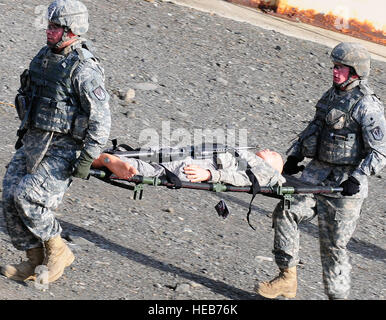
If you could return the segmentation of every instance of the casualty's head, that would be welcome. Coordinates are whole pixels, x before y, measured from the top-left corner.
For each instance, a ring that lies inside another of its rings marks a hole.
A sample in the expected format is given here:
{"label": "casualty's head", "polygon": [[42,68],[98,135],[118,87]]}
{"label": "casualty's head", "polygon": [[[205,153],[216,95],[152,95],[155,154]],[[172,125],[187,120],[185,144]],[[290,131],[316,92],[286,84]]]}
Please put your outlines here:
{"label": "casualty's head", "polygon": [[349,84],[358,79],[362,80],[367,79],[370,73],[370,54],[363,46],[358,43],[350,42],[342,42],[335,47],[332,51],[330,57],[334,65],[333,70],[333,84],[339,88],[343,89],[349,85]]}
{"label": "casualty's head", "polygon": [[268,149],[264,149],[257,152],[256,155],[263,159],[264,160],[272,167],[280,173],[282,173],[284,164],[283,160],[280,154],[274,151],[272,151]]}
{"label": "casualty's head", "polygon": [[48,26],[46,31],[47,39],[47,45],[53,48],[57,48],[64,47],[66,43],[70,41],[75,37],[85,34],[88,30],[88,11],[86,7],[82,2],[75,0],[56,0],[50,4],[47,11]]}

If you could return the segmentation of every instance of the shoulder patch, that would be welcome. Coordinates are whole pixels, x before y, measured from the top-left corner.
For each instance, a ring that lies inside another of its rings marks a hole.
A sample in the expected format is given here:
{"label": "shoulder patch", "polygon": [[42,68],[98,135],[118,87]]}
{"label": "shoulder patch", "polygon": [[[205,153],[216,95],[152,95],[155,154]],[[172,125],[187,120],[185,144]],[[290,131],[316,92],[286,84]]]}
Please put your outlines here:
{"label": "shoulder patch", "polygon": [[98,86],[97,88],[93,90],[94,95],[95,95],[98,100],[103,101],[106,99],[106,94],[104,90],[101,86]]}
{"label": "shoulder patch", "polygon": [[370,131],[373,137],[376,141],[379,141],[383,139],[384,135],[383,131],[382,130],[379,126],[378,126],[374,128]]}

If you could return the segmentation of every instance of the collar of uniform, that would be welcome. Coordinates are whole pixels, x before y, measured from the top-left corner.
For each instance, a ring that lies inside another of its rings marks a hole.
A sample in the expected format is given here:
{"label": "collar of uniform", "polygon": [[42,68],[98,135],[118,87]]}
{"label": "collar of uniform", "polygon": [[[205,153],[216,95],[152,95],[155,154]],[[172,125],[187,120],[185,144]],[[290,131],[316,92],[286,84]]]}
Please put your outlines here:
{"label": "collar of uniform", "polygon": [[84,38],[80,38],[79,36],[79,38],[68,46],[64,48],[60,53],[66,56],[71,52],[77,48],[82,46],[82,43],[86,41]]}
{"label": "collar of uniform", "polygon": [[359,79],[357,79],[355,80],[349,84],[347,86],[345,89],[345,91],[349,91],[356,87],[357,86],[361,83],[361,80]]}

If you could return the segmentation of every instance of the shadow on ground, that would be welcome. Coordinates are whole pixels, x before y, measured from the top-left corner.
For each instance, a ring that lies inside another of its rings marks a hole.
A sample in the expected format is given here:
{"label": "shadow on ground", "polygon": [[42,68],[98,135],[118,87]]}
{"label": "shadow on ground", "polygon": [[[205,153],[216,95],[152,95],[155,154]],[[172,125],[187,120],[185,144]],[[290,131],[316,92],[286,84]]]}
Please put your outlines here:
{"label": "shadow on ground", "polygon": [[59,221],[65,231],[63,233],[63,237],[70,235],[79,236],[93,243],[97,246],[106,249],[106,247],[110,250],[116,252],[116,253],[138,263],[157,269],[163,272],[173,273],[188,280],[190,280],[200,284],[210,289],[215,293],[234,300],[249,300],[251,299],[258,300],[263,298],[254,294],[227,284],[221,281],[211,279],[207,277],[189,272],[171,264],[166,264],[151,257],[131,249],[112,242],[101,235],[97,233],[83,228],[62,220]]}
{"label": "shadow on ground", "polygon": [[[348,250],[356,254],[358,254],[367,259],[378,260],[386,263],[386,251],[380,247],[369,242],[357,239],[354,236],[349,242],[347,246]],[[249,203],[229,194],[224,195],[215,193],[215,195],[227,201],[232,202],[242,207],[246,208],[245,215],[249,207]],[[301,223],[298,228],[303,232],[305,232],[314,237],[318,239],[318,229],[317,225],[310,223]],[[262,215],[271,216],[274,208],[272,208],[272,212],[263,209],[253,204],[252,207],[251,222],[253,213],[257,213]],[[254,202],[255,204],[260,199],[256,198]]]}

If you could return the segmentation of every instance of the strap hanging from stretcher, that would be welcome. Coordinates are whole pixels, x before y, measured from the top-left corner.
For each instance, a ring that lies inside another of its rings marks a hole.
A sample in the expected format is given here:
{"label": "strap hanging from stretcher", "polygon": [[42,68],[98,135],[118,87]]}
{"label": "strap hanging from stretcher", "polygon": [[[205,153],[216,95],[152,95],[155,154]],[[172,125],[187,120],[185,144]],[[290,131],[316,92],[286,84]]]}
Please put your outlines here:
{"label": "strap hanging from stretcher", "polygon": [[260,185],[256,177],[250,169],[247,169],[246,172],[252,184],[252,189],[250,193],[252,193],[252,198],[249,205],[249,209],[247,215],[247,221],[250,227],[254,230],[256,230],[251,224],[249,218],[252,208],[252,203],[257,193],[259,193],[261,189],[260,186]]}
{"label": "strap hanging from stretcher", "polygon": [[159,165],[163,167],[165,171],[166,177],[167,180],[174,185],[173,187],[169,187],[167,188],[174,189],[179,189],[183,186],[182,185],[180,178],[175,174],[169,170],[163,165],[160,163]]}

